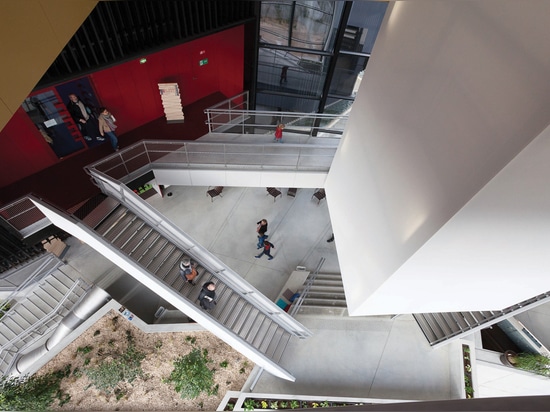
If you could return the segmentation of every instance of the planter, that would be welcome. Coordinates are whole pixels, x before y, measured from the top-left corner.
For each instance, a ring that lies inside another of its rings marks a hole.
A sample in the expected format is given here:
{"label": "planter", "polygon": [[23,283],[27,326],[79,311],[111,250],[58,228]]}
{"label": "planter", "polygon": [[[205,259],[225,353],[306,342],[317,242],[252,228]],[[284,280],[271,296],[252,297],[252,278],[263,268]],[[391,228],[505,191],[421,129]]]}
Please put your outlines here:
{"label": "planter", "polygon": [[470,399],[474,397],[472,366],[471,354],[469,345],[463,344],[462,347],[463,362],[464,374],[464,389],[466,398]]}
{"label": "planter", "polygon": [[516,352],[510,350],[506,350],[500,357],[501,362],[506,366],[515,367],[516,360],[517,354]]}

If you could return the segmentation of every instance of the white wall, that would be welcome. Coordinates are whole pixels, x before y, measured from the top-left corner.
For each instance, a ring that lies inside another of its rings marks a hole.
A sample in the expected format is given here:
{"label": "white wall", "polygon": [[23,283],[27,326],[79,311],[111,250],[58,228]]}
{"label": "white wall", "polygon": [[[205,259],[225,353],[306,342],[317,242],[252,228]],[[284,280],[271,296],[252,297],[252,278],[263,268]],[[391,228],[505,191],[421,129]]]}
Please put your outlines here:
{"label": "white wall", "polygon": [[547,158],[547,130],[532,148],[518,159],[448,224],[443,226],[518,153],[547,127],[550,119],[550,28],[546,20],[550,12],[550,2],[533,0],[420,0],[395,2],[391,5],[370,60],[343,139],[326,182],[327,198],[351,315],[498,309],[550,288],[541,271],[548,263],[546,245],[549,222],[542,210],[548,210],[549,190],[542,178],[549,173],[541,159]]}
{"label": "white wall", "polygon": [[324,187],[327,173],[321,172],[312,172],[294,171],[296,172],[267,170],[265,171],[228,170],[188,169],[153,169],[157,184],[163,185],[206,186],[251,187],[271,187],[286,188],[290,187],[305,188],[317,188]]}

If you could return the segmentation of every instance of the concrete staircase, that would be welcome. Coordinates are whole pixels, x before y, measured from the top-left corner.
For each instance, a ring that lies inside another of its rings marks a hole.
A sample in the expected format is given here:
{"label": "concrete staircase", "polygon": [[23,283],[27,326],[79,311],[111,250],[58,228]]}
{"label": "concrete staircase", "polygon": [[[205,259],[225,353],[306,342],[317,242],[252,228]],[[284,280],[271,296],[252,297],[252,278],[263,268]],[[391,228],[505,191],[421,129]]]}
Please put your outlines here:
{"label": "concrete staircase", "polygon": [[[293,334],[281,327],[273,318],[273,314],[265,313],[262,308],[252,304],[242,295],[236,292],[215,274],[210,272],[192,257],[123,205],[120,205],[93,229],[119,250],[132,259],[163,283],[177,292],[185,299],[198,306],[198,297],[202,284],[208,281],[216,282],[216,306],[208,312],[218,323],[235,334],[245,342],[275,362],[279,361],[286,346]],[[184,281],[179,274],[179,264],[183,258],[189,258],[197,263],[198,276],[195,280],[196,286]]]}
{"label": "concrete staircase", "polygon": [[89,287],[83,280],[58,269],[49,275],[43,278],[33,285],[29,286],[22,298],[16,298],[9,301],[10,308],[3,315],[0,319],[0,374],[4,375],[10,370],[12,363],[18,355],[37,341],[45,334],[53,331],[71,309],[85,294]]}
{"label": "concrete staircase", "polygon": [[434,313],[412,314],[432,347],[437,347],[474,332],[488,327],[514,315],[533,308],[537,306],[550,301],[550,291],[509,307],[496,311],[459,312],[441,313]]}
{"label": "concrete staircase", "polygon": [[[299,314],[322,315],[334,315],[341,316],[346,313],[347,307],[341,274],[337,273],[319,273],[317,274],[311,273],[299,293],[303,293],[306,289],[305,295],[301,303],[301,307],[298,311]],[[307,290],[306,288],[307,283],[311,283]],[[313,281],[309,278],[315,275]]]}

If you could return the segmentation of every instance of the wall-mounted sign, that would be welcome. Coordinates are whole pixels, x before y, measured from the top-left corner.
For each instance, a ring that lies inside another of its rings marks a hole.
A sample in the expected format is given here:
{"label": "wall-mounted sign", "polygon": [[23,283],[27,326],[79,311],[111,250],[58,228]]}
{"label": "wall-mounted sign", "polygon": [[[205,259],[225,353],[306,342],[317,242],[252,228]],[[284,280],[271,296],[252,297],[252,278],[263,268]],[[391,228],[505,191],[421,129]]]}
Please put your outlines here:
{"label": "wall-mounted sign", "polygon": [[202,66],[208,64],[208,58],[204,58],[206,59],[203,59],[199,61],[199,65]]}

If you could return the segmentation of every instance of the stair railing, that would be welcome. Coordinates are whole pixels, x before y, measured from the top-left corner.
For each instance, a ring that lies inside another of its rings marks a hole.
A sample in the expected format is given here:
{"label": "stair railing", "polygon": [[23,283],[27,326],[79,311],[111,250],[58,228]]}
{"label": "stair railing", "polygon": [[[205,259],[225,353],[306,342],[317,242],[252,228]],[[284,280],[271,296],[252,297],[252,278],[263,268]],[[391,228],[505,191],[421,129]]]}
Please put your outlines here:
{"label": "stair railing", "polygon": [[291,307],[288,312],[290,316],[295,316],[298,312],[302,305],[305,299],[309,293],[317,277],[320,272],[321,268],[326,260],[327,259],[322,256],[316,268],[313,273],[309,275],[305,283],[304,288],[300,292],[299,296],[293,303]]}
{"label": "stair railing", "polygon": [[[53,254],[49,253],[44,261],[35,269],[31,275],[26,278],[26,280],[10,293],[7,298],[6,298],[0,302],[0,318],[9,314],[9,309],[7,307],[14,298],[22,290],[28,287],[29,285],[38,281],[51,273],[64,263]],[[46,271],[43,270],[54,260],[56,260],[55,266]]]}
{"label": "stair railing", "polygon": [[[77,279],[77,280],[59,301],[54,308],[41,318],[36,321],[0,347],[0,363],[4,362],[7,355],[14,352],[10,348],[15,346],[17,342],[21,341],[27,337],[33,335],[38,336],[42,336],[45,332],[50,330],[50,328],[45,328],[41,333],[38,328],[54,318],[61,310],[72,295],[77,293],[74,292],[78,287],[85,290],[90,287],[86,282],[81,279]],[[14,357],[6,370],[10,370],[16,357]],[[82,294],[73,305],[75,305],[81,300],[82,300],[85,294]]]}
{"label": "stair railing", "polygon": [[200,263],[205,268],[260,311],[271,320],[293,335],[302,338],[311,336],[311,332],[264,295],[247,282],[215,256],[184,232],[123,184],[112,179],[100,172],[91,170],[95,182],[102,190],[106,194],[115,198],[177,246],[182,247],[184,251]]}

